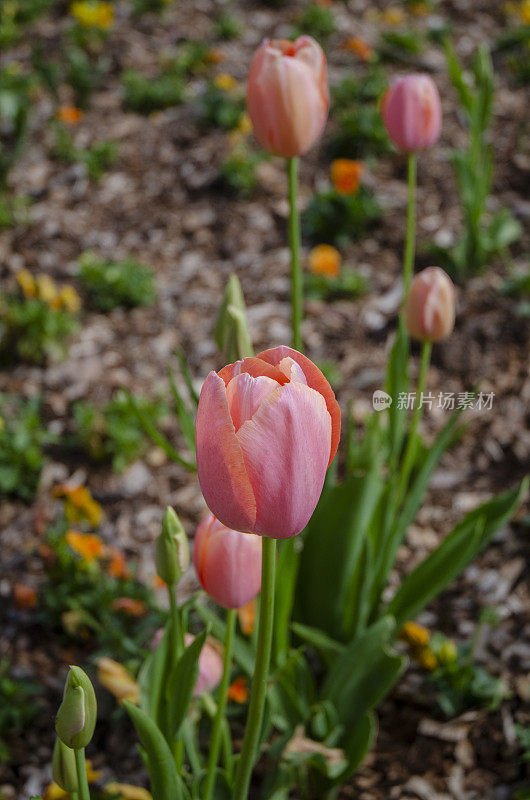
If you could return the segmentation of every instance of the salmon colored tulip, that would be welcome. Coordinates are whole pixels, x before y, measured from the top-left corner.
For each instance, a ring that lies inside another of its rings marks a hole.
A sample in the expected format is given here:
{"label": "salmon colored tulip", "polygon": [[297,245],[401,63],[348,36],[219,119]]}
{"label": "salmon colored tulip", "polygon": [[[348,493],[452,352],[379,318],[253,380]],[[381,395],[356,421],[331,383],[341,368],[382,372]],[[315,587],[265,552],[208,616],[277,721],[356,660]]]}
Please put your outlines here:
{"label": "salmon colored tulip", "polygon": [[455,320],[455,296],[454,285],[446,273],[440,267],[429,267],[416,275],[412,281],[405,305],[405,318],[406,326],[410,336],[421,341],[427,341],[436,342],[448,336],[453,331]]}
{"label": "salmon colored tulip", "polygon": [[395,79],[383,98],[381,108],[382,117],[389,136],[396,146],[403,151],[409,153],[429,147],[437,141],[441,132],[442,114],[440,97],[436,86],[430,76],[423,74],[413,74],[408,76]]}
{"label": "salmon colored tulip", "polygon": [[[208,638],[201,650],[198,661],[199,675],[193,693],[193,697],[199,697],[207,692],[213,691],[220,683],[223,673],[223,660],[219,651]],[[191,634],[185,633],[185,644],[187,648],[193,641],[195,637]]]}
{"label": "salmon colored tulip", "polygon": [[201,584],[205,591],[218,603],[226,608],[240,608],[254,599],[261,589],[262,546],[260,537],[253,534],[239,532],[226,527],[210,513],[199,525],[195,536],[193,555],[195,568]]}
{"label": "salmon colored tulip", "polygon": [[198,477],[207,504],[214,515],[225,525],[236,530],[281,539],[292,537],[304,528],[312,515],[322,490],[326,471],[336,453],[340,436],[340,410],[331,387],[320,370],[306,357],[288,346],[280,346],[227,366],[218,373],[210,372],[201,391],[196,422],[196,442]]}
{"label": "salmon colored tulip", "polygon": [[314,145],[323,130],[329,109],[329,95],[325,54],[319,44],[311,36],[301,36],[293,42],[288,40],[264,40],[256,52],[251,64],[247,86],[247,107],[255,135],[261,146],[270,153],[287,157],[300,156]]}

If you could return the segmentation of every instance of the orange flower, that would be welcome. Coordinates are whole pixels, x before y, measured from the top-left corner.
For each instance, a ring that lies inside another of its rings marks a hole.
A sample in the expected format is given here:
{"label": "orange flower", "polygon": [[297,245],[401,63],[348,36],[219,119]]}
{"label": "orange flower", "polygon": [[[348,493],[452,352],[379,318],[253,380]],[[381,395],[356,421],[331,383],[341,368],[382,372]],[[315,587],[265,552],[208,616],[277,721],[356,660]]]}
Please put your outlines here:
{"label": "orange flower", "polygon": [[415,647],[426,647],[430,640],[431,635],[430,631],[426,628],[413,621],[409,621],[403,625],[399,633],[399,637],[409,645]]}
{"label": "orange flower", "polygon": [[243,606],[238,609],[237,612],[240,626],[243,633],[248,636],[253,632],[256,616],[256,601],[254,597],[253,599]]}
{"label": "orange flower", "polygon": [[338,250],[332,246],[327,244],[320,244],[311,250],[309,254],[309,268],[312,273],[326,276],[332,278],[336,278],[340,275],[341,260],[341,256]]}
{"label": "orange flower", "polygon": [[110,557],[110,561],[108,569],[108,574],[112,577],[126,579],[130,577],[130,572],[128,568],[124,554],[115,548],[110,548],[109,553]]}
{"label": "orange flower", "polygon": [[71,528],[66,534],[66,542],[71,548],[87,562],[91,562],[103,555],[103,542],[97,535],[91,534],[84,534]]}
{"label": "orange flower", "polygon": [[26,299],[31,299],[36,297],[37,291],[37,287],[34,279],[29,269],[23,268],[16,273],[16,279]]}
{"label": "orange flower", "polygon": [[330,170],[330,177],[335,190],[340,194],[355,194],[359,191],[361,177],[364,170],[364,164],[360,161],[343,158],[339,158],[332,162]]}
{"label": "orange flower", "polygon": [[81,120],[83,116],[83,111],[75,106],[61,106],[57,113],[57,119],[61,122],[68,125],[77,125]]}
{"label": "orange flower", "polygon": [[209,62],[213,64],[217,64],[221,63],[226,60],[226,55],[222,51],[217,48],[210,48],[207,53],[206,57]]}
{"label": "orange flower", "polygon": [[35,608],[37,605],[37,593],[35,589],[24,584],[20,583],[16,583],[13,588],[13,595],[15,604],[17,608],[26,610]]}
{"label": "orange flower", "polygon": [[342,48],[356,54],[361,61],[368,62],[374,58],[374,50],[371,45],[361,38],[356,36],[352,36],[347,38],[341,45]]}
{"label": "orange flower", "polygon": [[124,613],[132,617],[141,617],[145,615],[147,611],[147,606],[143,601],[125,597],[121,597],[114,600],[112,604],[113,609]]}
{"label": "orange flower", "polygon": [[248,685],[245,677],[238,677],[231,685],[228,690],[228,698],[239,704],[247,702],[249,695]]}
{"label": "orange flower", "polygon": [[88,489],[84,485],[60,484],[54,488],[52,493],[54,497],[65,497],[65,515],[69,522],[77,522],[85,520],[93,527],[98,527],[101,521],[103,514],[102,507],[94,499]]}

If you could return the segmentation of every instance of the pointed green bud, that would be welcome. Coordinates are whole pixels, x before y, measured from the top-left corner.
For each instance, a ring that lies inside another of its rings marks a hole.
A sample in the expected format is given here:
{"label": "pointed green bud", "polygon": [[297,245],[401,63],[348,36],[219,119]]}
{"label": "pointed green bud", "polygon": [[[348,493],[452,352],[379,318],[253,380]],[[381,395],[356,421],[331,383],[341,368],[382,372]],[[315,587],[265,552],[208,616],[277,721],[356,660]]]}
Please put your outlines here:
{"label": "pointed green bud", "polygon": [[215,340],[226,361],[233,362],[254,354],[252,345],[248,330],[246,315],[246,307],[240,283],[236,275],[232,274],[227,282],[221,305],[218,314],[214,334]]}
{"label": "pointed green bud", "polygon": [[52,761],[52,776],[54,781],[58,784],[61,789],[70,794],[78,791],[78,785],[77,774],[74,749],[67,747],[58,737],[55,742]]}
{"label": "pointed green bud", "polygon": [[55,726],[57,735],[68,748],[78,749],[86,747],[92,738],[96,722],[97,712],[97,705],[94,690],[88,677],[82,669],[71,665],[66,682],[62,702],[57,714]]}
{"label": "pointed green bud", "polygon": [[155,543],[155,562],[157,573],[162,580],[169,586],[176,585],[190,564],[190,556],[188,540],[183,527],[175,511],[168,506],[163,516],[162,529]]}

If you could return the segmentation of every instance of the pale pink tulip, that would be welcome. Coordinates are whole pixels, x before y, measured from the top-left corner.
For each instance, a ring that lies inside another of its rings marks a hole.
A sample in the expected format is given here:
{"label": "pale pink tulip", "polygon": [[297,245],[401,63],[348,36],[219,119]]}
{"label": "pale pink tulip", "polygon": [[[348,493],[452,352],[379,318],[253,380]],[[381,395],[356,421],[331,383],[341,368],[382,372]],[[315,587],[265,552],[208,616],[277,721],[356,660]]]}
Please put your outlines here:
{"label": "pale pink tulip", "polygon": [[248,533],[242,533],[226,527],[210,513],[199,525],[194,540],[193,558],[196,571],[202,587],[215,601],[226,608],[240,608],[254,599],[261,589],[262,544],[260,536]]}
{"label": "pale pink tulip", "polygon": [[395,79],[383,97],[381,108],[383,120],[390,138],[399,149],[408,153],[427,148],[436,142],[441,132],[442,114],[440,97],[436,86],[430,76],[422,74],[414,74]]}
{"label": "pale pink tulip", "polygon": [[446,273],[440,267],[429,267],[416,275],[412,281],[405,305],[405,318],[406,326],[410,336],[421,341],[427,341],[436,342],[448,336],[453,331],[455,320],[455,296],[454,285]]}
{"label": "pale pink tulip", "polygon": [[317,42],[311,36],[301,36],[293,42],[286,40],[264,40],[252,59],[247,85],[247,107],[255,135],[261,146],[270,153],[287,157],[299,156],[311,148],[322,133],[329,109],[329,95],[325,54]]}
{"label": "pale pink tulip", "polygon": [[[216,648],[208,638],[202,648],[198,661],[199,675],[193,693],[193,697],[198,697],[207,692],[212,692],[219,684],[221,680],[223,672],[223,659],[217,647]],[[185,633],[185,644],[187,648],[193,641],[195,637],[189,633]]]}
{"label": "pale pink tulip", "polygon": [[208,507],[223,524],[235,530],[281,539],[295,536],[305,527],[313,512],[322,490],[326,471],[336,452],[340,436],[340,410],[331,387],[319,369],[305,356],[287,346],[280,346],[227,366],[218,373],[210,372],[201,391],[196,422],[196,442],[198,477]]}

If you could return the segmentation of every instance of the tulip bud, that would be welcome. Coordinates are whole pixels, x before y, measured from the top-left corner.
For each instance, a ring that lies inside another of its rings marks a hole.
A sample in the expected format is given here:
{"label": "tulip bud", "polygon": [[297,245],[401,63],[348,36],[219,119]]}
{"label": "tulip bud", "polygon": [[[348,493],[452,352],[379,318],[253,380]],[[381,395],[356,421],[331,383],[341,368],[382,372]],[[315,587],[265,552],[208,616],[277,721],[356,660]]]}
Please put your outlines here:
{"label": "tulip bud", "polygon": [[236,275],[232,274],[227,282],[222,302],[220,306],[214,331],[214,337],[219,349],[227,361],[232,361],[253,355],[253,349],[248,330],[246,316],[246,308],[244,298],[239,281]]}
{"label": "tulip bud", "polygon": [[57,735],[66,746],[75,749],[85,748],[91,740],[95,728],[97,713],[97,705],[94,690],[88,677],[82,669],[71,665],[66,682],[62,702],[57,714],[55,725]]}
{"label": "tulip bud", "polygon": [[455,297],[454,286],[448,275],[439,267],[429,267],[416,275],[412,281],[405,305],[405,323],[410,336],[421,341],[436,342],[448,336],[453,331],[455,320]]}
{"label": "tulip bud", "polygon": [[254,534],[242,533],[228,528],[221,523],[211,513],[199,524],[194,541],[193,558],[198,577],[204,590],[218,603],[226,608],[240,608],[254,599],[261,589],[262,543],[260,537]]}
{"label": "tulip bud", "polygon": [[381,108],[382,117],[389,136],[395,145],[404,152],[413,152],[433,145],[439,137],[441,131],[442,113],[440,97],[436,86],[430,76],[422,74],[414,74],[395,79],[383,97]]}
{"label": "tulip bud", "polygon": [[161,532],[156,540],[155,549],[155,562],[157,573],[162,580],[169,586],[177,584],[189,565],[190,559],[188,540],[183,527],[173,508],[167,507],[163,519]]}
{"label": "tulip bud", "polygon": [[[218,648],[218,643],[208,637],[202,649],[198,661],[198,678],[193,693],[193,697],[199,697],[207,692],[212,692],[219,684],[222,678],[223,670],[223,660]],[[191,634],[185,633],[185,644],[187,648],[193,641],[195,637]]]}
{"label": "tulip bud", "polygon": [[52,776],[54,781],[62,789],[70,794],[78,791],[78,785],[75,755],[74,750],[67,746],[57,737],[54,747],[52,761]]}
{"label": "tulip bud", "polygon": [[326,59],[320,46],[311,36],[301,36],[293,42],[288,40],[265,40],[257,50],[252,61],[247,84],[247,107],[255,135],[261,146],[270,153],[287,157],[299,156],[311,148],[321,134],[327,117],[329,105],[329,94],[327,82]]}

